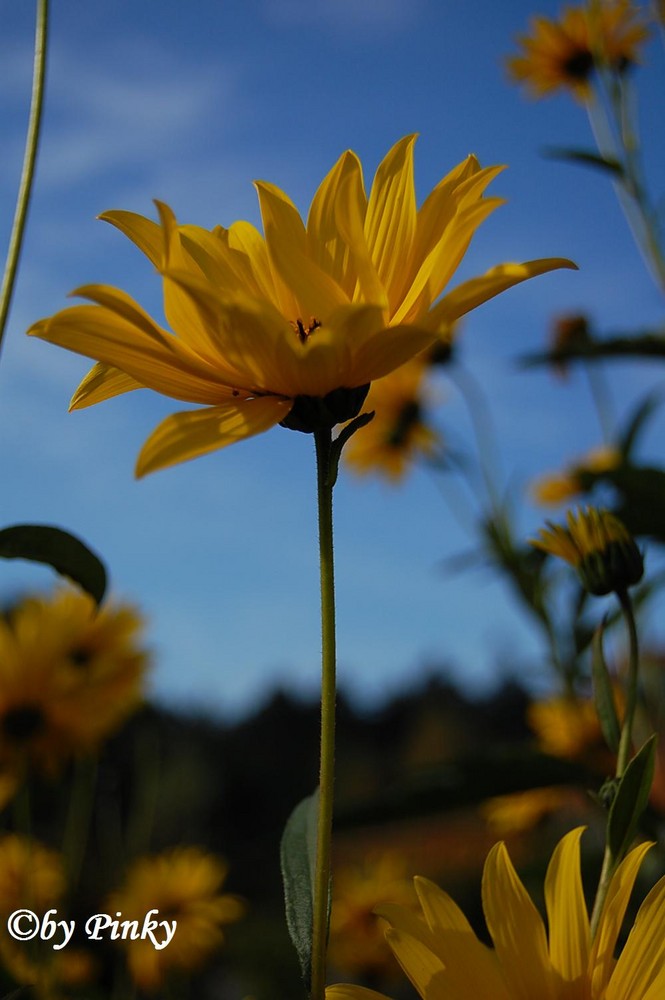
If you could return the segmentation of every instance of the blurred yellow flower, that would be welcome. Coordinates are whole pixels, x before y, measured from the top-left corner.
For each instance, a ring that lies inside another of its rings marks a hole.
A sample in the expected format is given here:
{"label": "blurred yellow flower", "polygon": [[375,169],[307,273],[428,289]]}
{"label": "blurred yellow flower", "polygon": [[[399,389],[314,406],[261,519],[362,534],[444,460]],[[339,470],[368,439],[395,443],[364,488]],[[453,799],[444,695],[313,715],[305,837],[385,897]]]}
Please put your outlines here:
{"label": "blurred yellow flower", "polygon": [[592,95],[591,80],[594,69],[598,64],[621,73],[629,65],[638,61],[638,51],[649,35],[641,7],[630,0],[591,0],[587,5],[564,7],[558,21],[539,15],[531,19],[531,34],[518,37],[522,53],[507,60],[508,71],[514,81],[525,84],[532,95],[537,98],[549,95],[560,89],[569,90],[575,98],[583,102],[589,101]]}
{"label": "blurred yellow flower", "polygon": [[365,410],[374,412],[374,418],[352,436],[345,448],[344,457],[351,470],[360,475],[375,473],[395,483],[402,479],[416,458],[433,456],[442,443],[439,434],[427,423],[425,378],[428,367],[426,356],[420,355],[387,376],[372,383],[367,399]]}
{"label": "blurred yellow flower", "polygon": [[49,596],[34,596],[24,599],[0,620],[0,792],[4,802],[15,790],[30,765],[45,775],[55,775],[64,760],[93,750],[140,705],[148,655],[137,645],[142,622],[137,612],[128,605],[106,604],[99,610],[91,597],[80,590],[62,587]]}
{"label": "blurred yellow flower", "polygon": [[374,915],[374,909],[380,903],[388,901],[415,909],[416,899],[403,856],[395,852],[386,852],[366,858],[363,864],[348,864],[336,870],[330,928],[329,961],[339,972],[375,976],[388,974],[394,966],[394,961],[385,941],[384,928]]}
{"label": "blurred yellow flower", "polygon": [[536,502],[545,505],[555,505],[566,502],[585,491],[584,477],[589,474],[594,475],[615,470],[622,464],[623,456],[618,448],[608,445],[602,445],[588,451],[585,455],[573,462],[562,473],[550,473],[537,478],[532,484],[530,492]]}
{"label": "blurred yellow flower", "polygon": [[[630,852],[613,875],[593,943],[581,878],[579,841],[583,829],[578,828],[565,835],[555,849],[544,882],[549,931],[516,873],[503,842],[494,846],[486,861],[482,885],[483,908],[494,950],[479,941],[464,915],[449,896],[425,878],[414,879],[423,915],[417,916],[399,907],[380,907],[378,912],[391,923],[386,936],[397,958],[422,1000],[537,1000],[656,1000],[665,994],[665,937],[662,930],[665,907],[665,876],[653,888],[641,906],[619,958],[615,957],[617,942],[636,875],[649,845],[644,843]],[[328,987],[326,1000],[375,1000],[382,995],[349,985]]]}
{"label": "blurred yellow flower", "polygon": [[7,927],[7,918],[15,911],[27,908],[41,915],[60,904],[66,892],[66,881],[64,863],[60,854],[31,839],[15,834],[7,834],[0,837],[0,957],[5,968],[18,983],[37,985],[38,990],[51,980],[54,970],[47,968],[46,960],[54,959],[51,947],[43,954],[44,961],[38,961],[33,947],[10,936]]}
{"label": "blurred yellow flower", "polygon": [[502,202],[482,195],[502,167],[481,168],[472,155],[446,175],[417,210],[413,169],[414,135],[396,142],[378,168],[369,197],[365,193],[361,165],[355,153],[346,151],[316,190],[306,225],[286,193],[266,182],[256,183],[265,236],[245,221],[210,231],[191,225],[179,226],[170,208],[158,202],[160,224],[126,211],[107,212],[101,217],[118,227],[143,251],[163,277],[165,314],[174,334],[160,327],[124,292],[108,286],[86,286],[75,293],[95,303],[66,309],[33,325],[29,333],[99,361],[80,385],[71,407],[87,406],[131,389],[147,387],[171,397],[205,406],[168,417],[148,438],[137,461],[138,476],[212,451],[280,424],[307,432],[349,420],[360,411],[370,382],[383,377],[433,343],[455,319],[520,281],[559,267],[575,267],[568,260],[552,259],[501,265],[442,296],[481,222]]}
{"label": "blurred yellow flower", "polygon": [[537,736],[540,750],[553,756],[574,759],[580,757],[588,750],[596,747],[602,739],[602,732],[593,700],[589,698],[580,698],[560,695],[534,702],[529,705],[527,712],[528,723]]}
{"label": "blurred yellow flower", "polygon": [[530,540],[533,546],[566,561],[576,568],[584,587],[591,593],[600,597],[613,591],[621,592],[640,581],[644,572],[643,558],[633,538],[621,521],[608,511],[590,507],[567,513],[567,527],[547,522],[547,528],[540,531],[539,538]]}
{"label": "blurred yellow flower", "polygon": [[502,836],[531,830],[546,817],[561,810],[571,801],[571,790],[561,786],[534,788],[491,798],[481,805],[481,812],[489,826],[496,835]]}
{"label": "blurred yellow flower", "polygon": [[160,919],[178,922],[170,944],[161,950],[156,950],[149,939],[119,941],[126,948],[129,971],[134,982],[143,990],[154,991],[162,984],[170,971],[193,971],[202,966],[224,942],[224,926],[241,918],[245,906],[236,896],[219,893],[227,873],[227,866],[222,859],[193,846],[172,849],[155,856],[141,858],[129,870],[122,886],[109,899],[109,912],[120,912],[123,920],[138,920],[140,925],[150,910],[158,910]]}

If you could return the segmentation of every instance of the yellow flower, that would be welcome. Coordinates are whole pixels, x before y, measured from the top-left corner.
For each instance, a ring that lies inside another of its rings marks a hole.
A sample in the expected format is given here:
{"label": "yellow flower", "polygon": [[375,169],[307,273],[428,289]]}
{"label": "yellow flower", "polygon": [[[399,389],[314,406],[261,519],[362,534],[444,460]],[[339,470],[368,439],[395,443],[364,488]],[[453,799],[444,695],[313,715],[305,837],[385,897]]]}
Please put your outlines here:
{"label": "yellow flower", "polygon": [[542,16],[534,17],[531,22],[531,34],[518,38],[523,53],[507,60],[509,74],[515,81],[526,84],[529,91],[537,98],[549,95],[560,89],[567,89],[579,100],[585,102],[591,98],[591,78],[596,64],[621,72],[638,59],[638,50],[649,34],[640,9],[630,0],[603,0],[599,3],[592,0],[588,5],[564,7],[559,20],[552,20]]}
{"label": "yellow flower", "polygon": [[548,816],[561,811],[571,803],[571,789],[560,786],[536,788],[494,797],[482,804],[481,811],[488,825],[496,835],[505,836],[530,830]]}
{"label": "yellow flower", "polygon": [[[631,851],[615,872],[601,913],[597,934],[592,942],[580,871],[580,828],[566,834],[554,850],[544,885],[549,931],[515,871],[504,844],[496,844],[486,860],[482,885],[483,908],[494,950],[480,942],[461,911],[447,894],[426,879],[414,879],[423,914],[416,916],[398,907],[384,906],[377,911],[393,925],[387,934],[392,950],[423,1000],[582,1000],[656,1000],[665,995],[665,937],[662,930],[665,911],[665,876],[655,885],[642,904],[621,954],[615,959],[615,949],[636,875],[649,845],[643,844]],[[331,986],[326,991],[327,1000],[375,1000],[381,995],[355,986]]]}
{"label": "yellow flower", "polygon": [[[15,911],[28,908],[41,916],[52,908],[56,908],[63,898],[66,890],[66,882],[64,864],[61,855],[37,842],[16,834],[0,836],[0,956],[3,964],[17,982],[29,984],[37,984],[42,988],[52,977],[54,970],[35,960],[37,956],[31,947],[11,937],[7,928],[7,918]],[[49,946],[43,957],[52,966],[53,951]]]}
{"label": "yellow flower", "polygon": [[527,712],[528,723],[538,737],[538,742],[542,751],[553,756],[575,759],[590,749],[595,748],[602,742],[602,733],[595,705],[591,698],[579,698],[559,695],[535,702],[529,705]]}
{"label": "yellow flower", "polygon": [[174,334],[160,327],[123,291],[104,285],[86,286],[75,293],[95,303],[66,309],[33,325],[29,333],[99,361],[76,391],[71,407],[87,406],[131,389],[147,387],[171,397],[205,406],[168,417],[149,437],[138,459],[138,475],[204,454],[281,424],[307,432],[349,420],[360,411],[370,382],[383,377],[430,345],[455,319],[518,282],[559,267],[575,267],[568,260],[552,259],[501,265],[442,296],[479,225],[501,202],[482,193],[502,167],[481,168],[473,155],[448,173],[417,210],[413,169],[414,136],[406,136],[391,149],[378,169],[368,198],[365,193],[360,161],[350,150],[343,154],[316,191],[305,226],[289,196],[271,183],[256,183],[265,236],[245,221],[210,231],[191,225],[179,226],[170,208],[158,202],[160,224],[124,210],[105,213],[102,217],[120,229],[144,252],[163,278],[165,314]]}
{"label": "yellow flower", "polygon": [[223,927],[241,917],[245,908],[237,897],[219,892],[227,873],[227,866],[221,859],[194,847],[179,847],[155,856],[139,859],[129,871],[123,885],[109,899],[109,911],[123,914],[117,919],[142,922],[149,910],[159,910],[159,918],[177,922],[174,935],[167,947],[158,951],[148,939],[128,940],[121,942],[127,950],[127,962],[132,979],[141,989],[152,991],[158,988],[171,970],[190,971],[197,969],[224,943]]}
{"label": "yellow flower", "polygon": [[532,545],[548,553],[564,559],[576,568],[584,586],[590,593],[601,596],[613,591],[621,592],[640,581],[643,574],[643,558],[633,538],[620,520],[606,510],[589,508],[567,513],[567,527],[550,523],[546,529],[541,529],[539,538],[531,540]]}
{"label": "yellow flower", "polygon": [[427,423],[425,412],[426,398],[424,383],[428,365],[426,355],[419,355],[387,376],[372,383],[367,399],[365,410],[374,412],[374,418],[352,436],[345,448],[344,457],[350,468],[360,476],[374,472],[395,483],[404,477],[411,464],[420,456],[431,457],[441,443],[439,434]]}
{"label": "yellow flower", "polygon": [[335,877],[330,930],[329,961],[338,971],[353,974],[385,975],[392,966],[392,957],[386,945],[382,927],[372,914],[376,906],[387,899],[413,909],[416,902],[411,880],[407,878],[406,862],[396,852],[384,852],[376,856],[366,858],[363,864],[348,864],[338,870]]}
{"label": "yellow flower", "polygon": [[577,460],[561,473],[552,473],[540,477],[532,484],[531,493],[536,502],[545,505],[554,505],[565,502],[585,491],[585,476],[596,475],[615,470],[620,466],[623,459],[621,452],[614,446],[602,445],[590,450],[585,456]]}
{"label": "yellow flower", "polygon": [[142,623],[136,611],[128,606],[107,604],[98,610],[92,598],[81,591],[63,587],[47,597],[32,596],[20,602],[6,617],[0,617],[0,788],[4,801],[13,794],[27,767],[34,766],[41,774],[54,775],[66,758],[92,751],[140,704],[147,656],[136,643]]}

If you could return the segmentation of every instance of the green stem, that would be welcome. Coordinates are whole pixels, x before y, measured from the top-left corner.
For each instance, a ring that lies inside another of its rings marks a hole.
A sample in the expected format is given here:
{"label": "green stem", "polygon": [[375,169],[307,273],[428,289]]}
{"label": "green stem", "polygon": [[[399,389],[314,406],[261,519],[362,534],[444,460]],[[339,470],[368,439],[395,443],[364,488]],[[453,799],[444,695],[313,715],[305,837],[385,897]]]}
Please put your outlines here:
{"label": "green stem", "polygon": [[15,283],[31,194],[41,126],[46,74],[47,35],[48,21],[48,0],[38,0],[36,25],[33,82],[28,128],[22,173],[0,296],[0,351],[4,334]]}
{"label": "green stem", "polygon": [[322,644],[321,723],[319,802],[317,830],[317,849],[314,881],[311,1000],[324,1000],[325,991],[331,857],[334,775],[336,675],[335,601],[334,580],[332,495],[333,489],[330,477],[331,434],[329,430],[315,431],[317,468]]}
{"label": "green stem", "polygon": [[[629,765],[633,739],[633,727],[637,703],[638,685],[639,654],[637,629],[631,600],[626,590],[616,592],[621,605],[629,636],[629,669],[627,685],[626,708],[620,738],[615,775],[619,781]],[[605,849],[602,867],[591,919],[591,936],[595,937],[603,907],[612,878],[622,859],[621,855],[615,857],[608,844]]]}

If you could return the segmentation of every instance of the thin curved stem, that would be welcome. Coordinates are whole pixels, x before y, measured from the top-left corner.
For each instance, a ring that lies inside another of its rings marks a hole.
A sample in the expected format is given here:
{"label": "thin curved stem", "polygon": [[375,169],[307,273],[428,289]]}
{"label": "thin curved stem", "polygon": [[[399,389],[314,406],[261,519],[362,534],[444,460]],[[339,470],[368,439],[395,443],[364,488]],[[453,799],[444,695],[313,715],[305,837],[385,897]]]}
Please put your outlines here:
{"label": "thin curved stem", "polygon": [[38,0],[37,5],[34,64],[32,93],[27,136],[22,172],[0,296],[0,351],[2,343],[14,289],[31,195],[40,136],[45,87],[48,26],[48,0]]}
{"label": "thin curved stem", "polygon": [[319,800],[317,830],[317,849],[314,884],[311,1000],[324,1000],[325,993],[327,940],[331,873],[331,852],[334,784],[336,675],[336,649],[332,499],[333,487],[330,476],[331,430],[315,431],[316,450],[321,600],[322,648],[321,717]]}

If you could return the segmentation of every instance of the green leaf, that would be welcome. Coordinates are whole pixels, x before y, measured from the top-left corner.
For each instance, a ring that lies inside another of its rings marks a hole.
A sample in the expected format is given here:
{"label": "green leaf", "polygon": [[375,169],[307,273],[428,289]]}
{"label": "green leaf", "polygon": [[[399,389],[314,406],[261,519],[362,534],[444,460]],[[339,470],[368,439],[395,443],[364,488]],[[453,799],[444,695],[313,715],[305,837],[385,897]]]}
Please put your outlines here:
{"label": "green leaf", "polygon": [[106,588],[107,575],[103,563],[82,541],[73,535],[55,526],[23,524],[10,526],[0,531],[0,557],[9,559],[18,558],[49,565],[61,575],[68,577],[89,593],[98,604],[102,601]]}
{"label": "green leaf", "polygon": [[620,741],[620,729],[610,677],[606,664],[603,651],[603,633],[605,621],[595,630],[592,646],[592,675],[595,706],[606,743],[613,752],[617,753]]}
{"label": "green leaf", "polygon": [[613,157],[604,157],[595,151],[576,148],[558,147],[549,147],[542,151],[547,158],[579,163],[595,167],[619,177],[624,178],[624,169],[620,161]]}
{"label": "green leaf", "polygon": [[630,459],[632,451],[638,437],[647,421],[653,414],[663,397],[662,391],[657,391],[648,394],[636,407],[631,413],[621,434],[619,444],[621,452],[626,460]]}
{"label": "green leaf", "polygon": [[287,926],[298,956],[304,982],[308,993],[311,985],[311,962],[313,915],[313,889],[316,858],[318,802],[318,789],[314,794],[302,800],[295,808],[287,821],[280,845],[280,854],[285,903]]}
{"label": "green leaf", "polygon": [[608,822],[608,845],[615,863],[621,860],[630,846],[640,818],[646,807],[654,776],[657,737],[654,733],[645,743],[628,765],[620,781],[616,796],[610,810]]}

